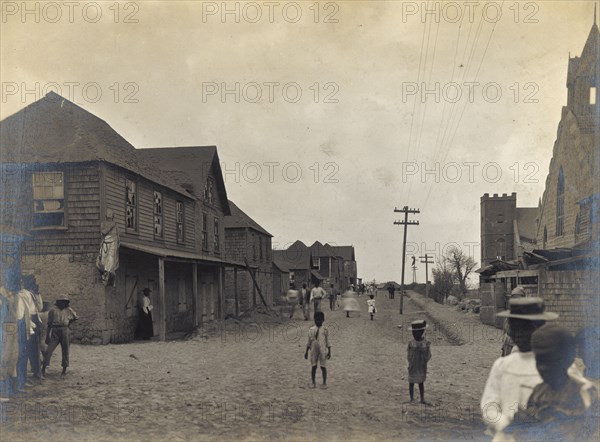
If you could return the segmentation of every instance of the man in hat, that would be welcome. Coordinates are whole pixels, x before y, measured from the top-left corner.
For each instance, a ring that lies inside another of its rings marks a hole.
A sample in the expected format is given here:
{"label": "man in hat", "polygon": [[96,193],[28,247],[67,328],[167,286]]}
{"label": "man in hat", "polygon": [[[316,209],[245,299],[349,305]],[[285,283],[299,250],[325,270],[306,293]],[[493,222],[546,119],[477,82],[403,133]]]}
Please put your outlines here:
{"label": "man in hat", "polygon": [[[514,343],[510,337],[508,331],[508,325],[509,323],[508,318],[506,318],[503,327],[502,346],[502,350],[501,355],[506,356],[511,353],[514,346]],[[522,286],[516,286],[512,291],[508,300],[522,297],[526,297],[526,292]]]}
{"label": "man in hat", "polygon": [[494,437],[493,441],[500,441],[505,437],[503,430],[512,423],[513,418],[519,407],[525,408],[530,395],[534,387],[543,381],[537,370],[534,355],[531,349],[531,336],[535,330],[544,325],[546,321],[557,320],[558,314],[551,312],[546,312],[543,299],[535,297],[510,299],[509,304],[510,310],[498,313],[497,317],[506,317],[509,321],[509,335],[517,347],[512,353],[495,361],[488,377],[481,400],[481,407],[483,418]]}
{"label": "man in hat", "polygon": [[48,315],[48,324],[46,340],[48,347],[44,359],[42,369],[42,376],[45,376],[46,369],[49,364],[53,352],[59,344],[61,345],[62,357],[62,371],[61,376],[65,376],[68,365],[69,367],[70,324],[78,319],[78,317],[74,310],[69,306],[70,302],[68,295],[60,295],[56,301],[55,306],[50,311]]}

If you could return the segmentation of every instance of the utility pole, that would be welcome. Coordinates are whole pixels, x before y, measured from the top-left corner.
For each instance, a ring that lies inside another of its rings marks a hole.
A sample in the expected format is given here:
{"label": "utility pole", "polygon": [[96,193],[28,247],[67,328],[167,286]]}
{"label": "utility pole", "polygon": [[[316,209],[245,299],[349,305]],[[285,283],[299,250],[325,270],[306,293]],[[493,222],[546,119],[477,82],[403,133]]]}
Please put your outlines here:
{"label": "utility pole", "polygon": [[433,261],[429,261],[429,258],[434,258],[426,253],[425,256],[420,256],[419,258],[421,259],[420,263],[425,263],[426,273],[426,297],[429,297],[429,288],[428,269],[428,264],[433,264],[434,262]]}
{"label": "utility pole", "polygon": [[404,220],[394,222],[395,225],[404,225],[404,235],[402,253],[402,260],[401,283],[400,306],[400,314],[403,314],[403,301],[405,286],[404,287],[405,267],[406,248],[407,236],[407,229],[408,225],[419,225],[419,221],[408,221],[408,213],[415,214],[421,213],[418,209],[409,209],[408,206],[404,206],[403,209],[399,209],[395,208],[394,211],[396,213],[404,213]]}

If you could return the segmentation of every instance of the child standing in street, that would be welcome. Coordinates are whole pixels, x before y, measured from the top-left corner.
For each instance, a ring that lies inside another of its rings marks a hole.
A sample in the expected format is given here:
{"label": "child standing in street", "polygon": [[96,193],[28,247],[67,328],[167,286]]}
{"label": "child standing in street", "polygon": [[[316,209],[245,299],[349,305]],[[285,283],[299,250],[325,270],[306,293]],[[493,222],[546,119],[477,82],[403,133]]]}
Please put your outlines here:
{"label": "child standing in street", "polygon": [[45,376],[45,372],[53,352],[59,344],[61,345],[62,357],[62,371],[61,376],[65,377],[69,361],[70,331],[69,327],[72,322],[76,321],[78,317],[74,310],[69,306],[70,301],[67,295],[61,295],[56,301],[55,306],[50,311],[48,315],[48,320],[46,340],[48,347],[44,359],[42,369],[42,376]]}
{"label": "child standing in street", "polygon": [[[326,360],[331,358],[331,349],[328,337],[328,331],[327,327],[323,326],[325,316],[323,312],[315,312],[314,317],[315,325],[309,329],[308,340],[304,356],[305,359],[308,359],[308,352],[311,351],[311,372],[312,388],[316,388],[316,376],[317,366],[319,362],[321,368],[323,381],[322,388],[327,388],[326,380],[327,380]],[[328,353],[324,353],[326,349]]]}
{"label": "child standing in street", "polygon": [[424,339],[424,334],[427,327],[425,320],[418,320],[411,323],[412,334],[414,339],[409,342],[407,351],[408,365],[408,374],[410,401],[414,402],[414,384],[418,383],[419,386],[420,400],[422,404],[429,404],[425,401],[424,392],[424,383],[426,379],[427,367],[427,362],[431,359],[430,342]]}
{"label": "child standing in street", "polygon": [[373,320],[374,316],[374,315],[376,312],[375,302],[374,298],[374,294],[370,293],[372,294],[369,294],[369,300],[367,300],[368,310],[369,315],[370,313],[371,320]]}

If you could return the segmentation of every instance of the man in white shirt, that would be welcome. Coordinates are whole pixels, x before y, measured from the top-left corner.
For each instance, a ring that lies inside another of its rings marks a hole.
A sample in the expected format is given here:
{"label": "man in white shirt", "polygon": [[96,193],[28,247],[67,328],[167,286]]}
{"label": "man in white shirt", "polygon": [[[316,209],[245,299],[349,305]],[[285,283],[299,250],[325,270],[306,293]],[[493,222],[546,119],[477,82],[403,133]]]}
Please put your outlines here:
{"label": "man in white shirt", "polygon": [[314,313],[321,312],[321,303],[322,299],[326,296],[326,291],[320,286],[320,282],[318,279],[315,283],[315,287],[311,291],[311,301],[314,306]]}
{"label": "man in white shirt", "polygon": [[558,319],[558,314],[551,312],[546,312],[544,302],[541,298],[531,298],[516,298],[509,301],[510,310],[498,313],[497,317],[504,317],[509,318],[509,335],[517,347],[511,354],[499,358],[494,362],[484,389],[480,404],[483,418],[495,442],[510,439],[503,431],[512,421],[519,408],[525,408],[534,387],[543,381],[537,370],[535,358],[531,348],[531,336],[535,330],[544,325],[545,321]]}

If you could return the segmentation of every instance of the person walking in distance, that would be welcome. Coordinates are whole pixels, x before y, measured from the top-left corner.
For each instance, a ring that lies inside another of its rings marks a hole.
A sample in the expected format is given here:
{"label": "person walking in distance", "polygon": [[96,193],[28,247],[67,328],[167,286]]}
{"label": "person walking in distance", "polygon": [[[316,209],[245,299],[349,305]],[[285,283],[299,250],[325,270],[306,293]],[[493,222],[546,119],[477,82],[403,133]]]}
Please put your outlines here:
{"label": "person walking in distance", "polygon": [[371,320],[373,320],[376,312],[375,302],[374,295],[372,292],[370,295],[369,293],[369,300],[367,300],[368,310],[368,312],[370,315]]}
{"label": "person walking in distance", "polygon": [[322,300],[326,295],[326,294],[325,290],[321,287],[320,286],[320,282],[318,279],[315,283],[315,287],[311,290],[311,294],[310,296],[314,306],[314,313],[322,311],[321,308],[321,304]]}
{"label": "person walking in distance", "polygon": [[330,284],[330,291],[328,295],[329,296],[329,300],[330,310],[332,311],[335,309],[336,295],[334,284]]}
{"label": "person walking in distance", "polygon": [[306,282],[302,284],[302,288],[300,291],[300,295],[302,302],[304,318],[304,320],[308,320],[310,315],[311,292],[307,287],[307,286]]}
{"label": "person walking in distance", "polygon": [[70,301],[67,295],[61,295],[56,301],[55,306],[50,311],[48,315],[48,326],[46,340],[48,347],[44,359],[42,370],[42,374],[44,377],[53,352],[59,344],[61,345],[62,357],[62,371],[61,376],[65,376],[69,362],[70,331],[69,327],[72,322],[76,321],[78,317],[74,310],[69,306]]}

